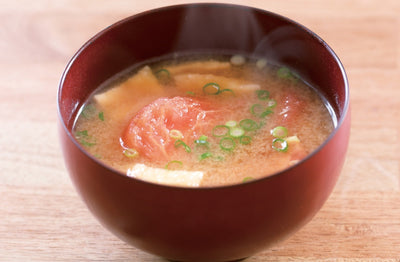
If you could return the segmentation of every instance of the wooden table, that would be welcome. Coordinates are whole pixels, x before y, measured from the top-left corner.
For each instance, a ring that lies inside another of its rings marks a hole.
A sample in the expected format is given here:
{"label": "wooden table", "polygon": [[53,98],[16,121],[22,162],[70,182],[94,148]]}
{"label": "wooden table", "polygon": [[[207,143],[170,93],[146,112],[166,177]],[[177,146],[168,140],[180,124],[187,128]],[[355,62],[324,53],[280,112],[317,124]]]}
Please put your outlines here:
{"label": "wooden table", "polygon": [[[112,235],[101,226],[88,211],[71,184],[62,159],[57,132],[56,94],[59,80],[65,66],[74,53],[87,39],[106,26],[129,15],[152,8],[184,1],[97,1],[93,0],[33,1],[24,0],[12,1],[0,0],[0,181],[0,261],[166,261],[129,246]],[[400,261],[400,62],[400,1],[396,0],[270,1],[254,1],[248,0],[233,3],[251,5],[279,13],[292,18],[308,27],[327,41],[340,57],[347,71],[351,89],[352,115],[352,128],[350,144],[346,162],[339,181],[332,195],[314,219],[291,238],[244,261],[259,261]]]}

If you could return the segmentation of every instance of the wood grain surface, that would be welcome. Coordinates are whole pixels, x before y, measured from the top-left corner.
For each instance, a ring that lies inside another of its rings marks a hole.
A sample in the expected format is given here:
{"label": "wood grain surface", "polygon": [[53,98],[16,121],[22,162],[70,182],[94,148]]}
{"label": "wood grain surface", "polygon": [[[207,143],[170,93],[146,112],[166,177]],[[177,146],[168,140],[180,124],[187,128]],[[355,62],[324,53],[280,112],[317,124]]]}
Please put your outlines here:
{"label": "wood grain surface", "polygon": [[[112,1],[62,0],[58,1],[42,0],[24,0],[10,1],[0,0],[0,232],[0,261],[139,261],[166,262],[164,260],[131,247],[119,240],[101,226],[88,211],[73,187],[64,166],[57,135],[56,95],[59,79],[68,61],[79,47],[93,35],[110,24],[130,15],[152,8],[185,2],[181,1]],[[339,56],[347,71],[351,90],[352,114],[352,127],[350,145],[345,165],[339,181],[332,195],[314,219],[291,238],[246,260],[246,262],[273,261],[400,261],[400,56],[400,0],[345,0],[323,1],[318,0],[256,1],[230,1],[262,8],[290,17],[305,25],[326,40]]]}

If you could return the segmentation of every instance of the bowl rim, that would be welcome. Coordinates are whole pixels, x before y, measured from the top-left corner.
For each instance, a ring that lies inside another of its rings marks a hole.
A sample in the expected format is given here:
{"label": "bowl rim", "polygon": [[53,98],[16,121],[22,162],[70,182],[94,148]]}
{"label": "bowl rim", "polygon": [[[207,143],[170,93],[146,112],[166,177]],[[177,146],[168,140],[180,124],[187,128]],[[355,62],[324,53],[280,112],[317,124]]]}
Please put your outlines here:
{"label": "bowl rim", "polygon": [[[256,7],[236,4],[220,3],[189,3],[183,4],[170,5],[147,10],[126,17],[115,22],[99,31],[83,44],[75,53],[69,61],[64,69],[58,85],[57,96],[57,108],[58,120],[70,140],[74,143],[77,148],[89,158],[96,163],[106,169],[112,171],[113,175],[118,175],[129,181],[133,181],[158,187],[194,191],[205,191],[232,188],[237,188],[246,186],[268,180],[281,175],[307,161],[324,148],[333,138],[341,127],[347,116],[350,112],[350,100],[349,83],[346,72],[342,63],[337,55],[333,50],[322,38],[305,26],[285,16],[266,10]],[[217,7],[228,8],[239,8],[260,13],[264,15],[272,16],[285,21],[303,30],[321,44],[327,50],[338,66],[344,82],[344,99],[343,108],[340,115],[337,119],[336,125],[327,138],[318,147],[297,163],[267,176],[250,180],[245,183],[241,183],[213,186],[189,187],[161,184],[147,181],[131,177],[113,167],[106,164],[102,161],[95,157],[82,147],[74,137],[72,133],[65,124],[65,119],[62,117],[60,105],[62,100],[61,97],[64,81],[75,61],[83,51],[104,34],[120,25],[137,18],[159,12],[166,12],[172,9],[194,7],[199,6]]]}

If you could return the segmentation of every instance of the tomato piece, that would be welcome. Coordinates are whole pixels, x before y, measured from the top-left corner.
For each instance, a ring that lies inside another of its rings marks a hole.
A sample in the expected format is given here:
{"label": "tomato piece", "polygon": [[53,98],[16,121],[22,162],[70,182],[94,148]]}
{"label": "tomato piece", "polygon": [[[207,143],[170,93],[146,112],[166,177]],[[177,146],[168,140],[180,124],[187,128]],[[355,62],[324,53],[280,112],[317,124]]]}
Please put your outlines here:
{"label": "tomato piece", "polygon": [[129,148],[133,148],[139,152],[139,155],[146,157],[154,161],[163,161],[170,158],[173,151],[176,150],[174,144],[177,139],[170,136],[171,130],[177,130],[181,132],[183,136],[181,140],[188,144],[194,141],[194,139],[205,133],[207,126],[210,126],[210,122],[213,123],[216,117],[216,111],[211,109],[210,104],[202,100],[188,97],[181,97],[177,96],[172,98],[160,98],[147,105],[135,114],[124,131],[122,137],[123,145]]}
{"label": "tomato piece", "polygon": [[299,117],[304,109],[306,105],[305,101],[295,94],[291,93],[292,92],[287,92],[282,95],[277,103],[277,107],[275,111],[277,114],[277,122],[281,125],[287,127],[294,125],[296,121]]}

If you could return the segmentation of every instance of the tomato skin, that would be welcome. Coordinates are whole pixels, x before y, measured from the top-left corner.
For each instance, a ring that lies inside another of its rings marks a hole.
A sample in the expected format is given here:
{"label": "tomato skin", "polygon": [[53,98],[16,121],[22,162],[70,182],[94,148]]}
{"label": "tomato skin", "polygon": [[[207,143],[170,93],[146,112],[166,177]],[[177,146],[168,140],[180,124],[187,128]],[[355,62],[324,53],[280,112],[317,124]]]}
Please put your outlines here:
{"label": "tomato skin", "polygon": [[303,110],[306,105],[306,102],[295,94],[289,92],[285,92],[280,98],[277,103],[278,105],[275,111],[277,114],[276,116],[277,120],[276,120],[279,124],[288,128],[289,128],[295,124],[301,114]]}
{"label": "tomato skin", "polygon": [[199,99],[188,97],[183,97],[177,96],[172,98],[163,97],[156,100],[144,107],[133,116],[121,137],[124,147],[132,148],[138,151],[139,155],[155,161],[164,161],[170,158],[172,153],[176,150],[174,144],[177,139],[170,136],[170,130],[179,130],[183,135],[182,141],[188,144],[205,132],[206,122],[210,122],[214,119],[215,113],[211,108],[209,104]]}

